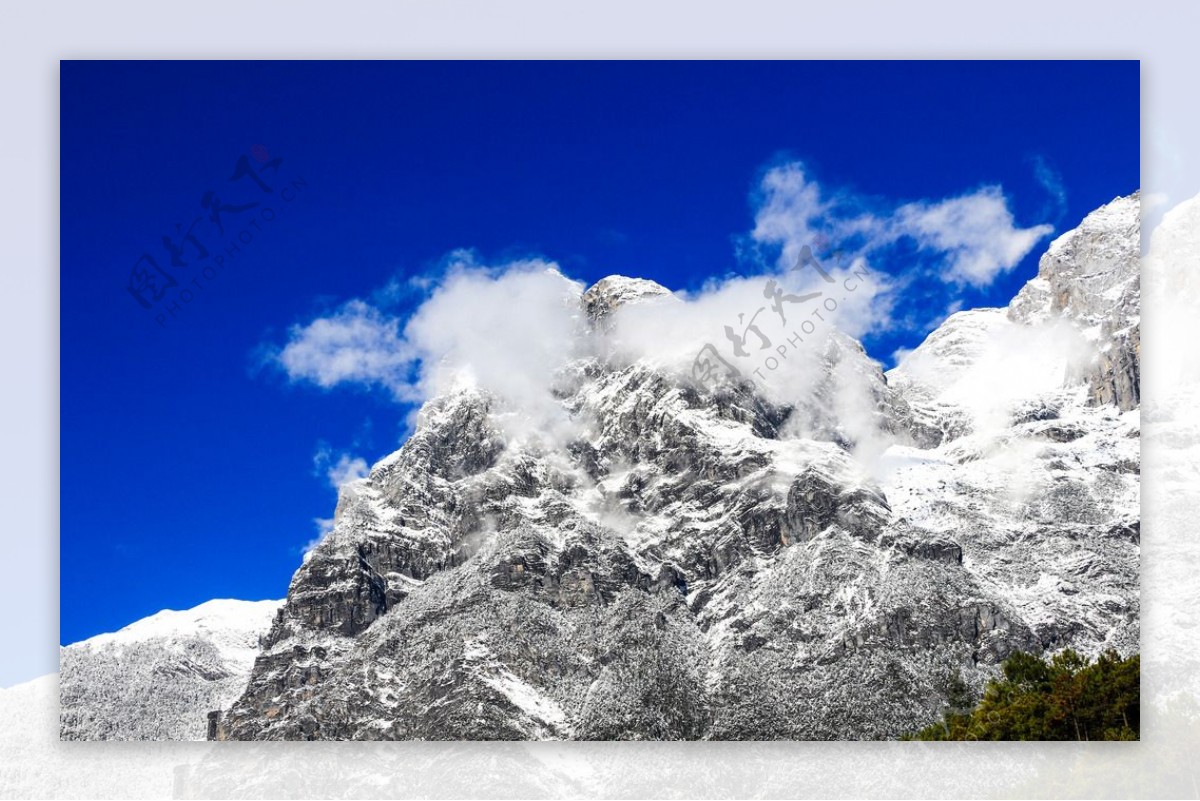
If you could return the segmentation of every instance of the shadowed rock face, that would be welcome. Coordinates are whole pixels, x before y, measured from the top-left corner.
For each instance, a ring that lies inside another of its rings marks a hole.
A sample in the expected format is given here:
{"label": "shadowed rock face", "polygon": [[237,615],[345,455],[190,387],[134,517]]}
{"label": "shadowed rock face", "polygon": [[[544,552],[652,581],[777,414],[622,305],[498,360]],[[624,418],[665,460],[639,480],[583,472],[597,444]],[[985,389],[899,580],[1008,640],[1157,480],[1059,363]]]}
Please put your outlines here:
{"label": "shadowed rock face", "polygon": [[[895,441],[876,465],[858,460],[821,379],[813,396],[782,407],[748,384],[706,387],[647,363],[598,358],[572,365],[557,396],[579,426],[571,441],[512,435],[501,425],[502,401],[478,390],[463,390],[427,403],[412,439],[341,493],[334,529],[299,568],[240,699],[210,721],[214,739],[665,739],[888,738],[919,727],[939,714],[952,673],[980,685],[1013,650],[1136,648],[1138,636],[1137,449],[1137,405],[1137,198],[1118,200],[1050,247],[1035,278],[1008,309],[955,315],[919,349],[941,376],[970,369],[995,326],[1030,326],[1053,317],[1090,336],[1099,358],[1049,391],[1012,403],[1002,424],[984,429],[953,396],[901,369],[885,376],[856,343],[834,334],[820,352],[827,374],[848,365],[865,381],[882,431]],[[608,330],[623,304],[673,301],[654,283],[612,277],[584,292],[580,309],[596,330]]]}

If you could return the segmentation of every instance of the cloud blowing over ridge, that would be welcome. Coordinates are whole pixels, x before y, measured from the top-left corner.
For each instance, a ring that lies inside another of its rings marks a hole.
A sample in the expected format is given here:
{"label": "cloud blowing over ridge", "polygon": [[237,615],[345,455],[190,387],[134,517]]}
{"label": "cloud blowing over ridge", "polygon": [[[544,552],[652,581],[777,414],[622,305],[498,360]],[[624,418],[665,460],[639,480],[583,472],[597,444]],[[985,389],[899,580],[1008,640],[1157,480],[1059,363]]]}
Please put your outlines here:
{"label": "cloud blowing over ridge", "polygon": [[[778,349],[777,335],[765,333],[768,323],[792,335],[804,324],[838,328],[856,339],[894,326],[903,288],[911,280],[886,269],[890,249],[902,242],[931,258],[928,264],[909,267],[941,282],[949,298],[962,286],[982,287],[1013,267],[1050,231],[1050,225],[1018,228],[999,187],[986,187],[948,199],[879,204],[843,191],[825,191],[797,161],[766,170],[754,196],[754,226],[743,240],[754,255],[739,275],[711,280],[695,292],[675,292],[674,301],[631,306],[618,313],[615,326],[603,337],[589,334],[578,303],[585,285],[564,275],[555,263],[538,257],[486,266],[460,253],[438,279],[422,287],[425,300],[407,315],[382,303],[353,298],[329,313],[290,328],[286,343],[271,350],[271,361],[292,380],[328,389],[346,384],[382,388],[404,404],[418,404],[458,386],[476,386],[491,392],[539,426],[556,426],[563,411],[550,392],[561,368],[577,357],[616,352],[684,371],[703,345],[729,346],[724,327],[752,336],[746,324],[757,324],[764,337],[747,339],[758,348],[766,337]],[[795,346],[792,363],[767,382],[767,392],[783,400],[804,395],[812,371],[803,368],[813,353]],[[836,292],[836,311],[822,313],[787,302],[772,304],[769,289],[795,299],[821,293],[818,304],[830,302]],[[821,270],[805,266],[805,257],[819,252]]]}

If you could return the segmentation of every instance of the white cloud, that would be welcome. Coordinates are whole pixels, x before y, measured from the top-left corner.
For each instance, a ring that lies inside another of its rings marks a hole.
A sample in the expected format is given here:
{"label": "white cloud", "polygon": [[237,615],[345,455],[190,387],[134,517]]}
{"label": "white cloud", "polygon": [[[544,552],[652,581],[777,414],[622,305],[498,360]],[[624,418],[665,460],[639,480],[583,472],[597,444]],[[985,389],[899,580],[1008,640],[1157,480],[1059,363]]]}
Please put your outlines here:
{"label": "white cloud", "polygon": [[[815,270],[774,272],[754,277],[736,277],[710,283],[697,293],[675,293],[675,301],[623,306],[613,316],[614,325],[605,342],[606,349],[629,360],[642,359],[675,372],[689,373],[701,347],[710,344],[745,377],[758,381],[765,396],[780,402],[795,402],[809,396],[822,372],[822,351],[828,335],[837,330],[856,338],[890,324],[891,286],[885,275],[870,271],[861,259],[848,266],[828,265],[829,283]],[[744,337],[743,356],[737,355],[726,331],[727,325],[737,338]],[[764,372],[764,360],[768,357],[784,362],[787,368]],[[782,295],[777,312],[773,295],[767,293],[769,280]]]}
{"label": "white cloud", "polygon": [[399,333],[400,321],[359,300],[354,300],[347,303],[330,316],[318,318],[306,325],[292,327],[288,344],[275,355],[277,362],[293,380],[306,380],[325,388],[345,383],[378,384],[392,389],[402,396],[413,352]]}
{"label": "white cloud", "polygon": [[526,402],[539,403],[550,391],[556,372],[575,354],[581,317],[579,301],[584,286],[563,276],[553,263],[535,260],[508,263],[497,268],[462,266],[452,270],[406,324],[404,338],[421,367],[415,387],[421,397],[428,397],[464,383],[483,387],[522,407]]}
{"label": "white cloud", "polygon": [[904,361],[913,351],[913,348],[901,346],[901,347],[895,349],[891,356],[891,361],[893,365],[898,365]]}
{"label": "white cloud", "polygon": [[[872,284],[861,293],[837,293],[840,304],[833,320],[841,331],[857,338],[891,328],[926,330],[963,307],[962,287],[987,287],[1001,274],[1012,269],[1053,229],[1050,225],[1019,228],[1000,187],[988,187],[950,198],[893,204],[817,183],[802,163],[794,162],[775,166],[764,174],[759,189],[751,241],[766,253],[780,275],[796,276],[790,269],[810,255],[820,258],[825,269],[836,274],[836,284],[824,284],[817,269],[807,269],[807,291],[837,288],[845,275],[831,266],[839,252],[843,261],[860,268],[875,265]],[[763,388],[769,398],[800,403],[821,391],[820,403],[833,413],[842,432],[855,442],[855,454],[867,465],[873,464],[891,440],[879,427],[874,378],[859,359],[839,362],[823,385],[813,382],[825,374],[819,338],[788,354],[789,368],[769,374]],[[746,293],[736,294],[738,287],[733,281],[697,300],[700,306],[718,306],[721,317],[732,323],[740,309],[754,310],[762,303],[751,294],[761,281],[751,281]],[[1001,377],[1014,366],[1008,355],[1025,343],[1001,342],[990,347],[987,361]],[[892,276],[878,269],[880,263],[891,265],[894,250],[906,241],[915,243],[925,259],[916,261],[909,254],[903,270]],[[991,417],[1013,387],[1010,383],[971,400],[981,417]],[[665,327],[679,311],[644,313],[652,324]],[[1026,373],[1029,380],[1041,380],[1061,366],[1060,361]],[[676,330],[660,337],[686,339],[687,330]],[[910,353],[902,347],[891,355],[896,364]],[[792,420],[788,427],[803,432],[804,420]],[[902,304],[901,290],[911,290],[909,302]],[[1054,177],[1047,166],[1043,178]],[[929,310],[938,309],[932,322]]]}
{"label": "white cloud", "polygon": [[1056,170],[1044,156],[1039,155],[1034,158],[1034,170],[1035,178],[1041,187],[1046,191],[1053,203],[1056,216],[1061,217],[1067,210],[1067,195],[1061,174]]}
{"label": "white cloud", "polygon": [[770,168],[761,180],[752,240],[760,244],[780,247],[778,266],[793,266],[805,250],[839,250],[852,255],[876,255],[905,237],[940,257],[939,278],[952,285],[987,286],[1000,274],[1014,268],[1034,246],[1054,229],[1048,223],[1028,228],[1018,228],[1002,190],[993,186],[944,200],[911,202],[892,209],[845,190],[826,191],[810,177],[799,161]]}
{"label": "white cloud", "polygon": [[980,287],[988,285],[1000,274],[1014,268],[1037,243],[1052,232],[1053,226],[1045,224],[1023,229],[1016,227],[1005,197],[998,187],[987,187],[974,193],[934,203],[920,202],[905,205],[896,210],[892,223],[896,234],[912,238],[923,248],[943,252],[946,258],[940,274],[945,281]]}
{"label": "white cloud", "polygon": [[336,463],[329,468],[326,474],[330,483],[335,489],[339,489],[347,483],[365,478],[369,471],[369,467],[364,459],[357,457],[351,457],[347,454],[342,454]]}
{"label": "white cloud", "polygon": [[353,456],[347,453],[340,453],[335,460],[332,450],[323,443],[318,446],[313,458],[314,473],[325,477],[332,489],[339,490],[347,483],[365,478],[369,471],[369,466],[363,458]]}
{"label": "white cloud", "polygon": [[[994,187],[946,200],[910,203],[882,211],[850,192],[824,190],[797,161],[765,171],[755,198],[754,226],[746,241],[768,265],[759,275],[711,279],[701,290],[619,308],[608,331],[592,333],[582,318],[579,300],[585,286],[562,275],[551,261],[529,259],[493,266],[479,265],[470,252],[457,251],[446,257],[440,277],[390,284],[366,301],[354,299],[329,315],[291,329],[288,343],[274,355],[277,363],[295,381],[307,381],[326,388],[344,384],[381,386],[401,401],[416,404],[460,387],[480,387],[499,398],[498,419],[510,436],[561,440],[581,432],[553,393],[563,367],[575,358],[598,354],[651,361],[667,369],[689,374],[700,348],[711,343],[746,376],[755,378],[768,398],[791,404],[809,397],[826,371],[823,350],[835,328],[856,339],[892,327],[898,289],[913,279],[907,275],[893,277],[871,266],[905,236],[940,256],[936,269],[948,282],[946,293],[963,283],[981,286],[1015,265],[1050,228],[1018,229],[1001,191]],[[835,375],[834,400],[846,418],[846,431],[872,451],[872,399],[862,393],[871,384],[863,375]],[[739,336],[753,323],[764,333],[761,339],[752,332],[745,346],[754,353],[735,354],[726,327]],[[410,301],[414,292],[425,299],[405,319],[392,310],[401,296]],[[786,363],[786,369],[760,372],[767,356]],[[931,299],[942,309],[954,300],[941,295]],[[355,476],[366,467],[346,463],[347,475]],[[809,254],[820,262],[797,268]],[[784,296],[777,308],[771,288]]]}
{"label": "white cloud", "polygon": [[[477,387],[495,394],[507,408],[504,418],[514,432],[552,434],[567,418],[551,394],[557,372],[581,347],[577,329],[581,325],[580,296],[584,286],[563,276],[552,262],[532,259],[491,266],[477,265],[468,253],[456,252],[440,280],[417,285],[427,297],[406,320],[362,300],[352,300],[328,316],[291,328],[287,344],[273,354],[275,362],[294,381],[306,381],[325,388],[346,384],[386,387],[397,400],[415,404],[457,388]],[[382,304],[394,294],[391,288],[376,294]]]}
{"label": "white cloud", "polygon": [[804,165],[796,161],[768,169],[760,183],[752,239],[760,243],[780,245],[779,265],[786,267],[795,264],[803,248],[813,246],[830,222],[831,205],[822,200],[820,186],[808,177]]}

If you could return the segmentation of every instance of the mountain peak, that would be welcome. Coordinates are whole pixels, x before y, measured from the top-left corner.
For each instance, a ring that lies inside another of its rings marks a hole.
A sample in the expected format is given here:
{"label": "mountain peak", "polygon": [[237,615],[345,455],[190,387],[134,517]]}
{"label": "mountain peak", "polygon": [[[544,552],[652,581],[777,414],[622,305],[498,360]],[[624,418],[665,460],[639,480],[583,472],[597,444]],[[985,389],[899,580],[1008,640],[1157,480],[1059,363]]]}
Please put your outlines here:
{"label": "mountain peak", "polygon": [[1140,191],[1127,196],[1118,197],[1087,215],[1078,226],[1055,239],[1039,261],[1037,277],[1030,281],[1012,301],[1009,314],[1012,319],[1022,322],[1033,323],[1058,315],[1067,316],[1086,326],[1096,324],[1126,302],[1128,290],[1138,290],[1140,274]]}
{"label": "mountain peak", "polygon": [[163,610],[112,633],[102,634],[60,649],[61,714],[60,737],[65,740],[90,739],[142,740],[147,739],[200,740],[206,736],[206,715],[209,710],[231,703],[243,691],[259,650],[260,637],[267,633],[283,601],[248,601],[215,599],[186,610]]}
{"label": "mountain peak", "polygon": [[584,311],[590,319],[597,322],[606,318],[621,306],[653,299],[673,296],[672,291],[651,280],[615,275],[610,275],[597,282],[582,295],[582,302]]}
{"label": "mountain peak", "polygon": [[237,636],[246,632],[260,633],[268,626],[271,618],[284,602],[280,600],[248,601],[231,599],[213,599],[186,610],[165,609],[124,627],[115,632],[100,634],[67,647],[118,645],[142,642],[159,638],[174,638],[212,634]]}

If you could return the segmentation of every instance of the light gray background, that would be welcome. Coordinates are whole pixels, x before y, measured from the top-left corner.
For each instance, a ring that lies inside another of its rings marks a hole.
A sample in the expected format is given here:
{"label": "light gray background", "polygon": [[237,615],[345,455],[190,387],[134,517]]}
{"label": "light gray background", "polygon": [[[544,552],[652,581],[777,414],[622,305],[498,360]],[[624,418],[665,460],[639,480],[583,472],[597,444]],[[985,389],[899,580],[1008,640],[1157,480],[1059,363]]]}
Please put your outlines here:
{"label": "light gray background", "polygon": [[814,4],[774,2],[404,2],[274,4],[205,0],[187,5],[144,2],[6,4],[0,15],[0,164],[0,225],[4,230],[0,288],[0,347],[3,351],[0,480],[4,514],[0,554],[0,692],[0,796],[438,796],[582,796],[657,797],[1200,795],[1200,693],[1198,682],[1200,578],[1200,479],[1195,442],[1200,440],[1195,318],[1200,314],[1200,231],[1174,238],[1145,268],[1143,643],[1146,722],[1142,744],[456,744],[316,745],[294,744],[57,744],[57,686],[49,675],[57,669],[58,593],[58,59],[78,58],[1141,58],[1143,81],[1143,187],[1147,195],[1146,234],[1167,210],[1200,193],[1196,146],[1200,139],[1196,78],[1200,71],[1200,5],[1187,3],[1077,2],[849,2]]}

